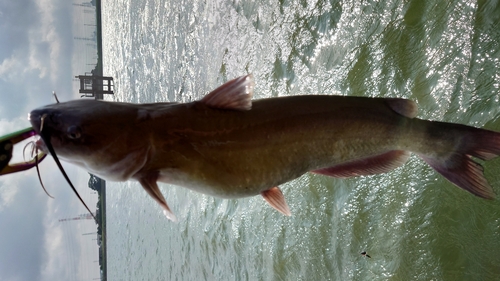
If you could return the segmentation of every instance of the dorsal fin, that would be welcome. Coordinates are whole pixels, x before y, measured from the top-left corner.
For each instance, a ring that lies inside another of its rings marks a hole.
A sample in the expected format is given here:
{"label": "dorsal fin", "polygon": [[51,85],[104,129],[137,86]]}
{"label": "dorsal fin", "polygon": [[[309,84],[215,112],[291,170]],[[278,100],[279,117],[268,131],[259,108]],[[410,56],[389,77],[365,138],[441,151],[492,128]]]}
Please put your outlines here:
{"label": "dorsal fin", "polygon": [[261,194],[265,200],[270,205],[275,209],[281,213],[287,216],[291,216],[291,213],[284,197],[281,191],[278,187],[274,187],[270,189],[262,192],[261,193]]}
{"label": "dorsal fin", "polygon": [[252,102],[251,100],[253,95],[254,83],[253,77],[250,73],[249,75],[240,77],[227,82],[205,96],[205,97],[199,101],[213,108],[238,110],[243,111],[250,110],[252,106]]}

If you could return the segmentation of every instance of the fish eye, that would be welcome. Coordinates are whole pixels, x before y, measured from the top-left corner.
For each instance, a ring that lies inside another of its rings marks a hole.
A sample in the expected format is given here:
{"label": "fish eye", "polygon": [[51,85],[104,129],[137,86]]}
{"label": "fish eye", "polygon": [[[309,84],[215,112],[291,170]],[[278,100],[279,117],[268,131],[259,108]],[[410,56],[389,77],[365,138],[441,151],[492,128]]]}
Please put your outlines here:
{"label": "fish eye", "polygon": [[80,138],[81,134],[80,128],[77,126],[71,125],[73,126],[68,127],[67,132],[67,134],[68,138],[72,139],[76,139]]}

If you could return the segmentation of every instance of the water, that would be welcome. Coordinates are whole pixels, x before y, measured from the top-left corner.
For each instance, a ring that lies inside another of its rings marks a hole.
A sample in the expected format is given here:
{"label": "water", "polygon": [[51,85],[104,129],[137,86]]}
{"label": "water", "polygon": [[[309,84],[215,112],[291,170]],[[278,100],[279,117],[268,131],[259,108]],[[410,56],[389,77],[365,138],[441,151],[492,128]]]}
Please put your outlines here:
{"label": "water", "polygon": [[[258,1],[152,1],[116,0],[103,3],[104,74],[115,76],[115,100],[133,102],[194,101],[229,79],[252,72],[256,81],[255,98],[305,94],[332,94],[412,98],[420,105],[419,117],[474,125],[500,131],[500,1]],[[108,183],[108,280],[500,280],[500,202],[479,199],[454,187],[415,156],[405,166],[385,175],[343,180],[308,174],[281,187],[293,214],[287,218],[272,209],[259,197],[236,200],[221,200],[195,193],[182,188],[161,184],[162,191],[180,222],[172,223],[164,218],[160,209],[135,182]],[[486,175],[498,194],[500,189],[500,159],[485,164]],[[371,259],[361,256],[361,251],[367,251]]]}

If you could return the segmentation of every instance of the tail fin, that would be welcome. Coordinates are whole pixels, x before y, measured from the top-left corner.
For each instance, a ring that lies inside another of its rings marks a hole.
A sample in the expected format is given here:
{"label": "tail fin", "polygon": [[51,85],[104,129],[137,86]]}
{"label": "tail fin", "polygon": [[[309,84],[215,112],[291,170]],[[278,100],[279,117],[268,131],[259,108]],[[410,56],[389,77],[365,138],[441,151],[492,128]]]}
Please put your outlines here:
{"label": "tail fin", "polygon": [[473,157],[483,160],[490,160],[500,155],[500,133],[492,131],[462,125],[438,122],[432,122],[442,128],[450,128],[451,130],[443,130],[443,136],[445,133],[447,138],[454,137],[460,140],[453,149],[453,150],[446,158],[419,154],[419,156],[433,168],[451,182],[477,196],[487,199],[495,199],[495,193],[484,176],[482,165],[476,161]]}

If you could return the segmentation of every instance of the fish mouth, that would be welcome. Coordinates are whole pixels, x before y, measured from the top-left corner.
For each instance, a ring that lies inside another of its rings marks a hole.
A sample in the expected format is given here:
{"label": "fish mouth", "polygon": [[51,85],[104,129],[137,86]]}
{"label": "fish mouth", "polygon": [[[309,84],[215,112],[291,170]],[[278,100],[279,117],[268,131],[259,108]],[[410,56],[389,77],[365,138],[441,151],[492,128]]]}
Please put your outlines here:
{"label": "fish mouth", "polygon": [[28,116],[28,120],[29,120],[33,128],[37,134],[40,134],[41,124],[42,120],[41,116],[42,116],[41,112],[38,110],[33,110],[35,111],[31,111]]}
{"label": "fish mouth", "polygon": [[[49,115],[45,112],[41,110],[35,110],[30,112],[28,118],[31,124],[34,131],[40,138],[35,142],[36,148],[48,154],[50,153],[47,147],[46,143],[51,143],[50,139],[49,128],[46,123],[46,120]],[[45,124],[45,129],[44,127]]]}
{"label": "fish mouth", "polygon": [[61,121],[61,112],[58,110],[43,108],[39,109],[35,109],[29,113],[28,118],[35,132],[40,138],[35,143],[38,149],[48,154],[50,153],[48,146],[51,146],[56,149],[63,145],[62,133],[64,127]]}
{"label": "fish mouth", "polygon": [[37,148],[48,154],[50,154],[53,158],[60,171],[73,191],[77,197],[96,221],[97,221],[96,217],[89,208],[81,197],[69,178],[62,165],[55,151],[51,140],[55,139],[57,138],[52,138],[54,131],[54,127],[57,126],[56,118],[54,118],[54,113],[48,113],[47,110],[33,110],[29,115],[29,119],[35,132],[39,135],[41,139],[37,140],[35,144]]}
{"label": "fish mouth", "polygon": [[45,144],[44,140],[41,137],[35,141],[35,145],[36,149],[41,151],[47,154],[49,154],[49,152],[46,145]]}

